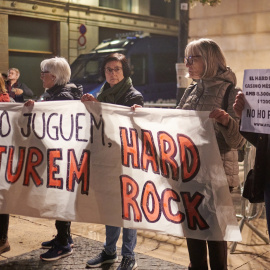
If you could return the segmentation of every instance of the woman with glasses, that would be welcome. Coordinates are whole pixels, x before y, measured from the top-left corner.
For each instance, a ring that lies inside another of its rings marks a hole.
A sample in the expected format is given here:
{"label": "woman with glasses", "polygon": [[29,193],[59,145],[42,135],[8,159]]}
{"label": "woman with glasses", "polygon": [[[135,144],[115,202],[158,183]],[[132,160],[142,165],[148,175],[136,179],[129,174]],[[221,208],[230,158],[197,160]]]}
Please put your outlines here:
{"label": "woman with glasses", "polygon": [[[188,75],[193,81],[184,93],[177,108],[180,109],[202,111],[211,111],[209,117],[215,119],[214,127],[219,148],[228,183],[230,190],[239,185],[239,178],[238,153],[237,149],[242,147],[245,141],[239,132],[239,118],[235,114],[233,108],[234,101],[238,91],[235,87],[236,85],[236,77],[234,73],[226,64],[226,60],[220,47],[212,39],[201,39],[190,42],[187,46],[185,52],[185,61],[188,71]],[[209,252],[209,258],[211,270],[227,270],[227,241],[210,241],[187,238],[187,243],[190,260],[189,270],[203,270],[208,269],[207,260],[207,245]]]}
{"label": "woman with glasses", "polygon": [[[115,53],[109,55],[105,58],[101,68],[101,74],[106,80],[105,84],[102,87],[96,99],[91,95],[87,94],[83,95],[82,102],[89,101],[96,101],[127,106],[131,106],[135,104],[143,106],[143,98],[140,92],[133,87],[131,78],[130,77],[131,71],[126,58],[123,54]],[[104,246],[104,250],[96,257],[90,260],[85,264],[89,267],[98,267],[104,264],[116,262],[118,259],[116,249],[116,244],[120,236],[121,228],[106,225],[106,242]],[[122,253],[123,258],[117,270],[130,270],[138,268],[135,259],[134,249],[137,241],[137,230],[131,229],[123,228]]]}
{"label": "woman with glasses", "polygon": [[[40,65],[41,69],[41,75],[40,77],[43,83],[43,86],[46,90],[46,96],[45,101],[67,100],[80,100],[83,92],[82,90],[82,86],[69,83],[70,78],[71,74],[71,70],[69,65],[66,59],[61,57],[53,57],[55,58],[46,59],[42,61]],[[56,220],[55,225],[57,230],[57,234],[55,238],[49,241],[44,242],[41,244],[42,248],[49,249],[46,253],[39,255],[42,260],[50,261],[57,260],[72,254],[73,241],[70,234],[71,221],[64,221]],[[25,104],[25,106],[34,106],[34,100],[28,100]]]}

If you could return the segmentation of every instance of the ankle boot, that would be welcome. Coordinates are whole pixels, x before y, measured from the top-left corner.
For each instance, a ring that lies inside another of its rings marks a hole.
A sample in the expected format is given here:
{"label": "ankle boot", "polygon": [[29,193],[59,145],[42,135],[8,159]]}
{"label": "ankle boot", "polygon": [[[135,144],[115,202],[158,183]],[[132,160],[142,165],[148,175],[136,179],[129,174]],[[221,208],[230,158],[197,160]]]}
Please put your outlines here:
{"label": "ankle boot", "polygon": [[7,239],[3,240],[5,239],[0,239],[0,254],[1,254],[10,250],[10,246],[8,241]]}

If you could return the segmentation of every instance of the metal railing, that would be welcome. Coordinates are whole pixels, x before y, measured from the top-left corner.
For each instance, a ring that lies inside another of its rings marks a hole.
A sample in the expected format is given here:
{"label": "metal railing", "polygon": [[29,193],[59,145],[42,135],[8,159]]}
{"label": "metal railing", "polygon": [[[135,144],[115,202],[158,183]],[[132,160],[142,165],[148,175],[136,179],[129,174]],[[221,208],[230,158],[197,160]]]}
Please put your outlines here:
{"label": "metal railing", "polygon": [[[245,225],[261,238],[266,244],[269,244],[269,239],[268,235],[266,238],[265,234],[258,230],[254,225],[249,222],[260,217],[262,214],[265,208],[265,204],[263,203],[249,203],[249,201],[241,196],[241,210],[241,214],[236,215],[240,220],[239,227],[241,232],[242,232],[244,225]],[[256,150],[254,146],[247,142],[246,151],[244,162],[244,180],[240,185],[241,194],[242,196],[244,185],[245,180],[250,169],[252,169],[254,165],[255,156],[256,154]],[[238,242],[233,242],[232,247],[231,245],[230,253],[233,253],[235,250]]]}

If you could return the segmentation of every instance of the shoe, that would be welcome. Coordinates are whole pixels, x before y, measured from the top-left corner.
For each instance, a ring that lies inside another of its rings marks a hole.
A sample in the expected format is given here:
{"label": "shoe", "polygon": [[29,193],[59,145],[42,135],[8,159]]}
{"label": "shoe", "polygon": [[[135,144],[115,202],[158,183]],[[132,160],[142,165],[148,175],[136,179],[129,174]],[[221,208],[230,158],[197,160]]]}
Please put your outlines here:
{"label": "shoe", "polygon": [[94,258],[87,261],[86,266],[91,267],[98,267],[104,264],[117,262],[118,260],[117,253],[113,254],[114,255],[109,255],[103,250],[99,255]]}
{"label": "shoe", "polygon": [[[44,242],[41,244],[42,248],[47,249],[49,249],[53,247],[55,242],[57,239],[57,237],[55,237],[55,238],[49,241]],[[74,246],[74,243],[72,238],[71,237],[70,235],[68,238],[68,243],[69,243],[71,248],[75,247]]]}
{"label": "shoe", "polygon": [[135,258],[124,256],[122,259],[121,263],[120,264],[117,269],[118,270],[132,270],[137,268],[137,263],[135,259]]}
{"label": "shoe", "polygon": [[7,239],[5,240],[0,240],[0,254],[4,253],[8,251],[10,251],[10,246],[8,241]]}
{"label": "shoe", "polygon": [[45,253],[40,255],[40,259],[47,261],[52,261],[57,260],[64,257],[68,256],[72,254],[72,250],[69,244],[66,246],[62,246],[57,243],[57,241],[55,241],[54,244],[54,246]]}

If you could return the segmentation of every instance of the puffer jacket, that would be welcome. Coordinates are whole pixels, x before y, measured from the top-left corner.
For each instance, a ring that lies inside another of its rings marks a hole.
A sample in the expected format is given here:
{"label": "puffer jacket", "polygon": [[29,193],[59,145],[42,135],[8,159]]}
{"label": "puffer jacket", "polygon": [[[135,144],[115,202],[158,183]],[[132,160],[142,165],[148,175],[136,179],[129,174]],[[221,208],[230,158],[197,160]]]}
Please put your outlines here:
{"label": "puffer jacket", "polygon": [[83,93],[83,89],[81,85],[76,85],[73,83],[69,83],[65,85],[55,85],[47,90],[43,100],[45,101],[62,100],[80,100],[81,97]]}
{"label": "puffer jacket", "polygon": [[[211,111],[216,108],[220,108],[225,109],[223,104],[228,103],[226,110],[230,116],[228,127],[225,127],[214,121],[214,127],[219,148],[228,183],[230,187],[235,187],[239,185],[239,176],[238,153],[237,149],[241,148],[245,144],[245,140],[239,132],[239,119],[235,114],[233,108],[233,104],[238,91],[235,87],[236,83],[236,79],[235,75],[229,67],[225,72],[221,72],[213,78],[196,80],[194,85],[187,88],[177,107],[179,109],[202,111]],[[225,93],[228,88],[227,102],[224,99]]]}

